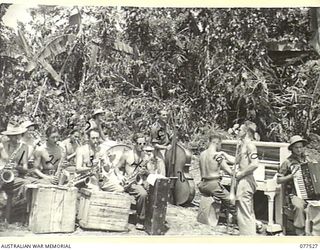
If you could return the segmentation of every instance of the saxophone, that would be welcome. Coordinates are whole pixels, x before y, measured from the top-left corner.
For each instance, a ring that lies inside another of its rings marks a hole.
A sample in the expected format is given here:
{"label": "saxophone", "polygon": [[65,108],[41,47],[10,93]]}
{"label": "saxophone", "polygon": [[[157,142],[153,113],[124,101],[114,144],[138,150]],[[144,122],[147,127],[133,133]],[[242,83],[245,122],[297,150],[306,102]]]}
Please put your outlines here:
{"label": "saxophone", "polygon": [[131,174],[126,178],[126,182],[124,184],[124,188],[125,190],[129,188],[132,184],[136,183],[138,184],[142,184],[143,180],[149,175],[149,172],[147,168],[147,164],[152,160],[152,157],[145,159],[139,164],[136,167],[132,174]]}
{"label": "saxophone", "polygon": [[16,161],[15,163],[15,158],[18,152],[19,152],[23,145],[24,144],[20,142],[20,144],[15,151],[11,154],[9,159],[7,163],[5,164],[4,168],[0,170],[0,182],[7,183],[9,183],[13,181],[15,176],[14,171],[16,169],[17,165]]}

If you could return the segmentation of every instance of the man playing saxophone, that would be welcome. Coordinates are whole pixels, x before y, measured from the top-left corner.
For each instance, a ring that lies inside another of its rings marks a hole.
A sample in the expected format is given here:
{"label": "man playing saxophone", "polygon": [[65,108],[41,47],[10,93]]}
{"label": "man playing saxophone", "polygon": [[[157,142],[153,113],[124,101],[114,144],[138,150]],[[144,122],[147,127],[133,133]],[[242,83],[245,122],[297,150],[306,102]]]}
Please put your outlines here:
{"label": "man playing saxophone", "polygon": [[108,174],[110,170],[108,165],[104,163],[106,163],[106,155],[101,154],[100,141],[100,135],[98,130],[93,129],[87,132],[89,140],[87,144],[84,145],[77,148],[76,153],[76,171],[78,174],[82,172],[92,172],[90,180],[91,187],[95,187],[96,189],[100,189],[104,191],[115,192],[122,192],[123,188],[118,182],[114,182],[112,178],[108,178]]}
{"label": "man playing saxophone", "polygon": [[15,200],[23,199],[25,192],[23,192],[25,184],[35,183],[38,180],[28,175],[28,146],[20,140],[23,133],[25,133],[27,129],[9,124],[6,131],[4,131],[0,134],[7,136],[8,140],[4,142],[0,143],[0,164],[1,168],[0,173],[0,180],[2,188],[6,193],[8,197],[7,201],[10,202],[7,206],[6,213],[6,218],[7,222],[10,222],[11,214],[11,206],[15,205],[12,198]]}
{"label": "man playing saxophone", "polygon": [[46,143],[42,145],[36,149],[34,155],[35,155],[34,164],[33,175],[38,178],[42,179],[40,183],[50,183],[56,185],[59,181],[59,177],[57,173],[57,169],[60,172],[62,165],[65,156],[63,148],[58,145],[57,143],[60,137],[59,131],[54,127],[48,127],[46,131],[46,135],[47,139]]}
{"label": "man playing saxophone", "polygon": [[137,202],[136,206],[138,221],[135,227],[139,230],[143,230],[145,226],[143,226],[145,218],[146,202],[147,194],[146,187],[144,187],[143,183],[137,183],[136,178],[139,178],[138,175],[141,174],[141,168],[146,168],[147,164],[150,160],[143,150],[143,149],[146,144],[146,139],[144,135],[140,133],[136,133],[133,135],[134,149],[130,150],[124,152],[119,161],[115,167],[115,171],[117,175],[122,182],[125,187],[126,192],[135,197]]}

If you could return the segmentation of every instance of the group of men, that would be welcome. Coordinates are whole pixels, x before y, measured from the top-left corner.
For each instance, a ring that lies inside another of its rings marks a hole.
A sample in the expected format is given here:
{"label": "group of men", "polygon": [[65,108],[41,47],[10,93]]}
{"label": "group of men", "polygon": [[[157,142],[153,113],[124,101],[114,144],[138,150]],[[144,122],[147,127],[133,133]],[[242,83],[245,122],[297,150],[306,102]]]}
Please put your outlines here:
{"label": "group of men", "polygon": [[[252,173],[259,167],[259,161],[257,149],[254,143],[256,131],[256,125],[250,121],[246,121],[239,127],[238,136],[238,141],[236,157],[231,156],[221,150],[221,136],[217,134],[211,134],[209,137],[209,147],[200,154],[200,161],[201,181],[198,186],[201,193],[219,198],[233,217],[233,221],[238,223],[240,235],[256,235],[256,221],[253,200],[253,196],[256,191],[257,185]],[[305,146],[308,142],[299,135],[291,136],[288,148],[292,153],[281,165],[276,176],[278,184],[281,184],[285,195],[285,204],[291,206],[293,211],[293,223],[296,235],[305,235],[305,226],[306,216],[305,214],[306,202],[302,199],[298,197],[293,181],[295,175],[299,168],[301,163],[310,162],[305,153]],[[227,163],[231,164],[238,169],[235,173],[236,187],[235,197],[237,201],[233,202],[229,192],[220,182],[221,179],[220,172],[223,171],[233,177],[233,172]]]}
{"label": "group of men", "polygon": [[[7,193],[8,197],[17,193],[22,194],[25,189],[26,184],[35,183],[54,185],[61,185],[72,184],[68,179],[71,176],[82,176],[82,173],[91,173],[87,185],[98,190],[113,192],[127,192],[136,198],[137,220],[136,229],[144,229],[143,223],[145,218],[146,200],[148,188],[148,184],[145,178],[150,174],[154,174],[165,176],[165,170],[163,158],[153,153],[154,149],[148,141],[148,136],[142,133],[138,132],[133,135],[132,140],[133,147],[129,147],[122,151],[118,162],[113,162],[110,158],[107,152],[110,147],[117,145],[117,142],[108,139],[104,134],[102,130],[100,121],[104,111],[100,109],[95,111],[92,117],[88,122],[87,130],[82,134],[80,129],[74,128],[70,133],[68,138],[61,140],[60,132],[56,127],[50,126],[45,130],[45,139],[41,139],[38,132],[36,132],[37,124],[30,121],[23,122],[17,126],[9,124],[6,130],[2,132],[2,139],[0,145],[0,163],[2,168],[12,172],[14,176],[13,181],[4,179],[1,184],[1,189]],[[84,187],[84,182],[74,183],[79,188]],[[162,136],[156,138],[161,140]]]}
{"label": "group of men", "polygon": [[[136,197],[138,221],[136,225],[137,229],[143,229],[143,222],[145,218],[146,201],[148,184],[143,177],[141,183],[136,180],[138,168],[143,167],[147,174],[153,173],[165,176],[166,172],[164,161],[164,151],[170,147],[170,141],[173,135],[167,124],[168,112],[164,110],[159,111],[157,121],[151,126],[150,141],[145,134],[137,132],[132,136],[133,148],[123,151],[119,160],[115,163],[111,161],[106,153],[108,148],[117,144],[106,137],[101,128],[101,122],[104,111],[100,109],[95,111],[89,123],[89,129],[85,131],[86,141],[82,138],[81,130],[73,129],[65,140],[61,140],[59,131],[54,127],[48,127],[45,132],[46,140],[41,140],[36,129],[36,124],[30,121],[26,121],[17,126],[8,125],[7,130],[0,133],[7,138],[0,143],[0,165],[8,169],[13,165],[14,181],[2,181],[2,190],[6,191],[8,195],[12,195],[13,191],[19,189],[25,184],[31,183],[62,184],[67,180],[61,178],[67,165],[74,165],[76,174],[87,171],[98,173],[90,177],[90,184],[100,190],[112,192],[127,192]],[[200,163],[201,181],[198,186],[201,193],[219,198],[231,213],[239,228],[240,235],[256,235],[256,221],[254,211],[253,196],[256,190],[257,185],[252,173],[258,168],[259,162],[257,149],[253,142],[256,131],[256,125],[250,121],[246,121],[240,126],[238,136],[239,140],[236,157],[229,155],[221,150],[221,136],[215,133],[208,135],[209,145],[207,149],[200,154]],[[291,165],[306,161],[303,148],[306,142],[299,136],[293,136],[290,141],[289,149],[293,154],[280,166],[278,177],[278,183],[283,185],[294,208],[295,218],[294,225],[299,235],[304,234],[304,201],[298,198],[295,194],[292,180],[296,170],[292,170]],[[221,169],[232,177],[233,173],[230,164],[238,167],[235,175],[236,187],[236,201],[230,200],[230,194],[220,182],[221,178]]]}

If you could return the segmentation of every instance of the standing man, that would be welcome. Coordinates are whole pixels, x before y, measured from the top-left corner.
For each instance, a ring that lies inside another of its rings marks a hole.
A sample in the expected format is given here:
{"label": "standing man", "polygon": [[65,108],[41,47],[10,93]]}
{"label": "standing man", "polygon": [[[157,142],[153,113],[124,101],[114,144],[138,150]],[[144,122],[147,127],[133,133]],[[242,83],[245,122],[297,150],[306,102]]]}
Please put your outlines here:
{"label": "standing man", "polygon": [[285,196],[286,200],[285,203],[290,205],[293,207],[294,215],[294,223],[295,231],[297,235],[305,235],[305,211],[304,213],[305,204],[304,200],[298,197],[295,189],[293,180],[295,174],[299,168],[299,164],[309,161],[305,154],[305,148],[304,148],[307,143],[308,142],[301,137],[302,136],[297,135],[290,137],[290,144],[288,148],[291,152],[291,155],[284,161],[280,167],[277,179],[277,183],[282,185],[284,189]]}
{"label": "standing man", "polygon": [[229,193],[220,182],[221,179],[220,172],[221,169],[231,176],[232,172],[230,168],[227,164],[225,159],[227,156],[224,152],[220,151],[221,149],[221,136],[217,134],[211,134],[209,137],[209,147],[204,151],[200,155],[200,165],[201,181],[198,186],[200,192],[207,195],[212,196],[219,198],[235,219],[235,207],[230,202]]}
{"label": "standing man", "polygon": [[138,172],[141,169],[145,169],[150,159],[143,150],[146,144],[146,139],[144,135],[140,133],[136,133],[133,135],[134,149],[124,152],[115,168],[115,171],[119,179],[121,179],[125,187],[125,191],[134,196],[137,202],[136,207],[138,219],[136,226],[137,230],[144,230],[144,222],[145,218],[146,202],[147,194],[146,187],[142,184],[134,182],[127,186],[127,181],[130,181],[128,177],[134,176],[134,173]]}
{"label": "standing man", "polygon": [[253,143],[254,137],[256,130],[256,126],[253,122],[249,121],[245,121],[240,127],[239,136],[241,140],[241,144],[239,152],[239,170],[236,174],[237,183],[236,194],[237,199],[236,203],[237,215],[237,220],[239,228],[240,235],[256,235],[256,221],[254,211],[253,196],[256,190],[257,185],[254,178],[253,173],[259,166],[259,161],[256,147]]}
{"label": "standing man", "polygon": [[102,109],[96,109],[93,114],[92,119],[94,123],[96,126],[96,128],[99,132],[100,137],[104,142],[106,139],[106,137],[103,131],[102,126],[102,120],[103,116],[105,113],[106,112]]}
{"label": "standing man", "polygon": [[161,158],[164,159],[164,153],[170,143],[170,141],[172,137],[172,133],[167,123],[168,117],[168,112],[165,110],[160,110],[158,113],[158,118],[156,122],[151,126],[151,144],[152,142],[154,149],[155,147],[155,154]]}

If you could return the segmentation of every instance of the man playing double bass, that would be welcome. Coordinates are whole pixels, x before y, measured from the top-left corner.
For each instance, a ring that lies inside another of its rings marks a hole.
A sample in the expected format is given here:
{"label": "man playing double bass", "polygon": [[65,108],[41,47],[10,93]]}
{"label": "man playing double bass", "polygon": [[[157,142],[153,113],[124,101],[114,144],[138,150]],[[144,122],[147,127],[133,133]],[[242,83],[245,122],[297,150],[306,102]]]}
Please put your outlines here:
{"label": "man playing double bass", "polygon": [[156,122],[151,126],[151,141],[155,150],[155,154],[159,157],[163,159],[164,159],[164,151],[167,149],[171,139],[172,135],[172,133],[167,123],[168,117],[168,112],[165,110],[162,110],[158,111],[158,118]]}

